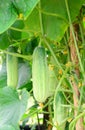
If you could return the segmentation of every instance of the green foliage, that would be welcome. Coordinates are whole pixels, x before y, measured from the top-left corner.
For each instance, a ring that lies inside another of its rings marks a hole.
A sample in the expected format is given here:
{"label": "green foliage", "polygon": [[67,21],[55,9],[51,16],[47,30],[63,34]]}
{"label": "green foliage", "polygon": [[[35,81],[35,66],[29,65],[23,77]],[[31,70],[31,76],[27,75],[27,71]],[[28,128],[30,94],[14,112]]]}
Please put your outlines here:
{"label": "green foliage", "polygon": [[17,94],[19,93],[14,89],[9,87],[3,87],[5,88],[0,88],[0,123],[1,121],[0,125],[2,126],[3,125],[7,125],[5,124],[9,125],[13,125],[15,128],[16,126],[24,112],[25,112],[27,106],[28,94],[26,90],[23,90],[21,94]]}
{"label": "green foliage", "polygon": [[24,62],[19,63],[19,67],[18,72],[19,76],[18,83],[17,87],[21,88],[27,84],[27,82],[28,84],[31,78],[31,74],[32,76],[31,71],[31,67],[28,63],[23,61]]}
{"label": "green foliage", "polygon": [[24,21],[22,20],[19,20],[15,21],[15,22],[11,27],[15,28],[15,30],[11,29],[8,30],[8,32],[10,40],[16,42],[16,41],[21,39],[21,34],[23,33],[17,30],[19,29],[23,29],[24,27]]}
{"label": "green foliage", "polygon": [[7,33],[7,31],[2,34],[0,34],[0,49],[6,49],[10,44],[9,35]]}
{"label": "green foliage", "polygon": [[2,0],[0,0],[0,6],[1,4],[0,8],[1,6],[0,11],[0,16],[1,20],[0,25],[0,33],[2,33],[10,27],[16,20],[19,14],[22,13],[22,14],[25,18],[31,13],[33,9],[36,5],[38,2],[38,0],[20,0],[22,1],[17,0],[13,1],[7,0],[6,1],[4,0],[2,3]]}
{"label": "green foliage", "polygon": [[[10,27],[15,21],[17,17],[17,14],[15,10],[11,1],[9,0],[4,1],[6,0],[4,0],[2,3],[2,0],[0,0],[0,8],[1,6],[0,11],[0,16],[1,20],[0,25],[0,33],[2,33]],[[3,25],[4,25],[4,26],[3,27]]]}
{"label": "green foliage", "polygon": [[[50,123],[53,127],[53,129],[63,130],[74,130],[75,125],[78,119],[85,116],[85,109],[84,107],[85,101],[84,97],[85,93],[85,35],[85,4],[84,0],[48,0],[50,1],[42,0],[0,0],[0,61],[1,57],[6,60],[2,65],[0,72],[0,130],[19,130],[19,121],[22,121],[22,125],[33,116],[37,115],[38,124],[40,120],[39,114],[43,114],[42,120],[48,121],[46,125],[47,127]],[[72,59],[71,41],[74,45],[76,51],[74,51],[73,62]],[[76,84],[78,92],[80,93],[80,96],[76,95],[74,84]],[[33,101],[32,107],[28,104],[30,104],[29,96],[31,97],[32,95]],[[74,99],[75,95],[78,103],[76,107],[74,103]],[[10,46],[16,49],[14,50],[9,50]],[[74,119],[75,107],[77,114]],[[75,31],[75,25],[78,25],[78,27]],[[79,60],[75,63],[75,57]],[[45,118],[49,115],[49,119]],[[85,126],[84,121],[82,126]],[[40,104],[41,101],[44,104]],[[4,53],[4,58],[2,57]],[[8,84],[8,80],[10,81]],[[7,64],[5,63],[7,61]]]}
{"label": "green foliage", "polygon": [[13,126],[9,125],[3,125],[5,126],[0,126],[0,129],[3,130],[15,130],[15,128]]}
{"label": "green foliage", "polygon": [[13,3],[14,6],[16,10],[20,15],[21,12],[24,16],[25,17],[26,17],[31,13],[33,9],[39,1],[40,0],[24,0],[18,1],[20,0],[14,0]]}

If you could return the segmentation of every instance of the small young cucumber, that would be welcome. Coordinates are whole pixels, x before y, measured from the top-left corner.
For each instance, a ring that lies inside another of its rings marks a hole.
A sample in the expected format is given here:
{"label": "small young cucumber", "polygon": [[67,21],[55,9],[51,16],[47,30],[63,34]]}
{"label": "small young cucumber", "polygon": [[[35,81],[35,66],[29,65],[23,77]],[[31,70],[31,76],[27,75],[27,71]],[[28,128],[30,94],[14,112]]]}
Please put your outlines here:
{"label": "small young cucumber", "polygon": [[49,79],[49,83],[48,81],[49,85],[49,97],[54,95],[57,84],[57,80],[54,70],[54,68],[50,63],[48,67],[48,71],[49,75],[48,73]]}
{"label": "small young cucumber", "polygon": [[[67,117],[68,111],[67,113],[67,108],[62,105],[66,105],[66,100],[62,92],[63,91],[58,91],[55,93],[54,100],[54,124],[57,126],[56,129],[57,130],[65,130],[66,121],[65,120]],[[57,128],[58,126],[58,129]]]}
{"label": "small young cucumber", "polygon": [[47,57],[46,53],[45,48],[44,48],[40,46],[41,47],[37,46],[39,47],[36,47],[33,53],[33,57],[32,72],[33,87],[33,92],[35,99],[39,102],[43,102],[47,99],[48,95],[48,87],[49,89],[48,82],[48,72],[47,61]]}
{"label": "small young cucumber", "polygon": [[[7,72],[7,86],[11,87],[15,87],[13,88],[17,87],[18,79],[18,61],[17,57],[13,56],[14,55],[7,54],[6,60]],[[8,50],[8,52],[15,53],[15,49],[13,47],[9,47]]]}

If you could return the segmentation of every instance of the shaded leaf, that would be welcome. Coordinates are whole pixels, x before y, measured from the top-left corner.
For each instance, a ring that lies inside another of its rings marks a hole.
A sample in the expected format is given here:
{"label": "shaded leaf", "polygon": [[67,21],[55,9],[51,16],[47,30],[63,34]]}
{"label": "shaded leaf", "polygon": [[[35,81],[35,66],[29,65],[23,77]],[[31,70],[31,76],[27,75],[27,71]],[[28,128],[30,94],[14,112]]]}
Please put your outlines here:
{"label": "shaded leaf", "polygon": [[21,31],[17,31],[23,29],[24,27],[24,21],[22,20],[17,20],[12,26],[13,28],[8,30],[8,33],[11,40],[20,40],[21,38],[22,31],[21,33]]}
{"label": "shaded leaf", "polygon": [[28,83],[31,77],[31,69],[30,65],[26,62],[21,62],[23,63],[19,63],[19,71],[18,69],[19,74],[18,87],[22,87],[24,85]]}
{"label": "shaded leaf", "polygon": [[6,49],[10,44],[10,42],[7,32],[2,33],[4,34],[0,34],[0,49]]}

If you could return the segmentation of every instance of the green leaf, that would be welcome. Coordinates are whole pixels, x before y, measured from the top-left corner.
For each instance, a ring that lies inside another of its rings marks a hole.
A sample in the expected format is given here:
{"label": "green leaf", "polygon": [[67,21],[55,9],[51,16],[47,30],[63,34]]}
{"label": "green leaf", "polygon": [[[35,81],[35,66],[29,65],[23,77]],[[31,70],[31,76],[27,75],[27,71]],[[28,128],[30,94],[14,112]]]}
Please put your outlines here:
{"label": "green leaf", "polygon": [[0,22],[0,33],[2,33],[8,29],[16,20],[19,15],[19,14],[23,13],[21,14],[26,18],[29,14],[30,16],[30,14],[38,2],[40,0],[11,0],[13,1],[9,0],[2,0],[4,1],[0,0],[0,19],[1,17]]}
{"label": "green leaf", "polygon": [[4,34],[0,34],[0,49],[6,49],[10,44],[10,42],[7,32],[2,33]]}
{"label": "green leaf", "polygon": [[19,93],[15,90],[9,87],[3,87],[5,88],[0,88],[0,125],[9,124],[7,125],[12,125],[16,127],[16,125],[19,121],[21,117],[24,113],[26,109],[27,106],[28,94],[26,90],[22,90],[21,93],[22,94],[17,94]]}
{"label": "green leaf", "polygon": [[[29,16],[27,20],[25,22],[25,29],[29,30],[29,33],[34,33],[34,34],[38,33],[39,34],[41,30],[40,29],[40,20],[39,11],[41,12],[42,18],[42,23],[43,27],[44,35],[48,37],[49,39],[54,40],[60,41],[62,38],[69,25],[68,15],[67,12],[66,5],[64,0],[53,0],[55,1],[49,0],[49,2],[45,0],[42,0],[41,3],[41,9],[39,9],[36,5],[36,7]],[[73,23],[76,19],[76,17],[79,13],[79,12],[84,0],[79,0],[77,3],[77,0],[71,1],[73,0],[69,0],[68,2],[70,14],[71,14],[71,19]],[[57,4],[57,9],[56,7]]]}
{"label": "green leaf", "polygon": [[[49,2],[45,0],[43,0],[41,1],[42,13],[41,11],[42,15],[42,18],[44,33],[46,36],[52,40],[55,40],[60,41],[64,34],[69,24],[68,16],[66,7],[65,2],[64,0],[49,0]],[[71,18],[72,22],[75,21],[76,17],[79,13],[79,11],[83,3],[83,0],[77,0],[79,1],[75,0],[73,1],[71,0],[68,1],[69,9],[69,10],[71,14]],[[56,7],[57,5],[57,9]]]}
{"label": "green leaf", "polygon": [[0,0],[0,33],[2,33],[10,27],[15,21],[17,17],[17,14],[14,8],[13,7],[12,1],[10,0],[2,0],[4,1]]}
{"label": "green leaf", "polygon": [[8,32],[9,36],[12,41],[14,40],[15,43],[17,41],[15,40],[20,40],[21,38],[22,31],[21,33],[20,29],[21,31],[24,27],[24,21],[22,20],[17,20],[12,26],[12,28],[8,30]]}
{"label": "green leaf", "polygon": [[[37,8],[35,8],[26,20],[25,23],[25,28],[29,30],[30,33],[36,33],[34,34],[39,33],[40,33],[40,23],[39,16],[39,12]],[[36,26],[35,27],[35,25],[36,25]]]}
{"label": "green leaf", "polygon": [[21,62],[23,63],[19,63],[19,70],[18,68],[19,74],[18,87],[21,87],[25,85],[30,81],[31,75],[31,69],[30,65],[26,62]]}
{"label": "green leaf", "polygon": [[39,1],[40,0],[13,0],[13,3],[16,8],[18,12],[19,13],[21,13],[25,16],[23,17],[27,17],[32,11],[36,5]]}
{"label": "green leaf", "polygon": [[3,125],[5,126],[0,126],[0,130],[15,130],[15,128],[13,126],[9,125]]}
{"label": "green leaf", "polygon": [[31,54],[32,55],[34,50],[36,46],[38,46],[39,41],[38,38],[39,37],[36,37],[32,38],[29,42],[27,39],[26,43],[25,41],[23,45],[22,43],[20,47],[21,47],[21,50],[22,54],[26,55],[30,55]]}

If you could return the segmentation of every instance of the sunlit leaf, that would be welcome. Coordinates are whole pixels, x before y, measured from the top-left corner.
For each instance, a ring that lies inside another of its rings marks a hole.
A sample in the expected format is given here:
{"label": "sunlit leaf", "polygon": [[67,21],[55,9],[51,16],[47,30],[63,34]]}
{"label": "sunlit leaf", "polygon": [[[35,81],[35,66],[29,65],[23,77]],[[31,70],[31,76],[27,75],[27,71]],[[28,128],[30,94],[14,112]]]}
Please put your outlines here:
{"label": "sunlit leaf", "polygon": [[15,21],[17,17],[17,14],[15,10],[11,1],[12,0],[3,0],[3,3],[2,0],[0,0],[0,33],[2,33],[10,27]]}
{"label": "sunlit leaf", "polygon": [[14,126],[16,126],[16,125],[19,121],[21,117],[24,113],[26,109],[27,106],[28,94],[26,90],[23,90],[21,94],[17,94],[19,93],[15,90],[9,87],[3,87],[5,88],[0,88],[0,126],[4,125],[5,124],[10,125],[10,124]]}
{"label": "sunlit leaf", "polygon": [[13,3],[16,8],[18,12],[19,13],[23,13],[23,14],[26,18],[32,11],[36,5],[39,1],[40,0],[13,0]]}
{"label": "sunlit leaf", "polygon": [[0,130],[15,130],[15,128],[13,126],[9,125],[3,125],[5,126],[0,126]]}

